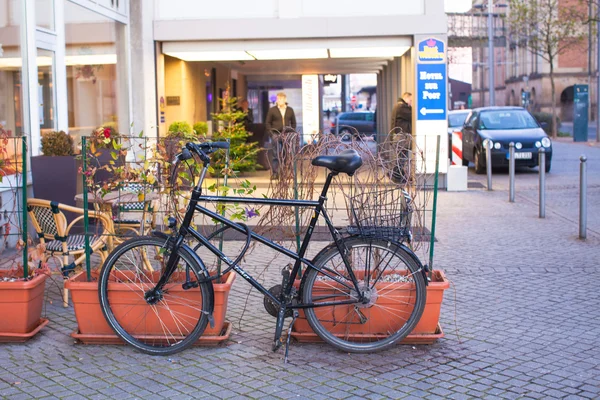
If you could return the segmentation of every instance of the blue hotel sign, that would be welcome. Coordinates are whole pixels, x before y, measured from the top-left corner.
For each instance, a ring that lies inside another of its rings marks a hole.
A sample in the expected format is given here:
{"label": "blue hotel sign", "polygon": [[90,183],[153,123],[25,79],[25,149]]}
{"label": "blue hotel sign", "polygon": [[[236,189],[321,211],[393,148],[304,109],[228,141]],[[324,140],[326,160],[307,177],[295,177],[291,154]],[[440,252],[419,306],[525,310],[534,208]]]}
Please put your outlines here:
{"label": "blue hotel sign", "polygon": [[445,48],[445,42],[434,38],[428,38],[419,42],[417,46],[417,89],[418,101],[417,120],[446,120],[447,92],[447,70]]}

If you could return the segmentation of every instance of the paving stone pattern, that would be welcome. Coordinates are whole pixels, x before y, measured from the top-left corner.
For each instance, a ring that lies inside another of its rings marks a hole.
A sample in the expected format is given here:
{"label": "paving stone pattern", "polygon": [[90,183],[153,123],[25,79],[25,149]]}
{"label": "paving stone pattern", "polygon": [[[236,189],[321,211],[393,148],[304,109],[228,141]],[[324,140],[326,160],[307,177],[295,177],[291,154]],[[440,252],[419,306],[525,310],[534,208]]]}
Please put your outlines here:
{"label": "paving stone pattern", "polygon": [[[241,279],[236,280],[230,299],[229,320],[235,325],[232,337],[226,345],[215,348],[194,348],[170,357],[151,357],[124,346],[88,346],[77,344],[67,335],[77,328],[72,307],[62,308],[60,301],[60,281],[49,283],[44,313],[52,322],[27,344],[0,345],[0,397],[15,399],[44,398],[84,399],[173,398],[289,398],[334,399],[427,398],[431,399],[502,398],[600,398],[600,351],[596,342],[600,334],[600,302],[599,285],[600,235],[591,232],[585,242],[578,240],[576,222],[570,214],[559,216],[550,211],[546,220],[537,219],[537,204],[519,196],[515,204],[509,204],[506,190],[500,184],[495,191],[474,190],[464,193],[440,193],[434,268],[444,270],[453,285],[445,294],[441,320],[446,337],[431,345],[400,345],[386,352],[366,355],[344,354],[326,345],[294,344],[290,350],[290,363],[283,364],[283,352],[270,352],[275,320],[262,309],[262,298]],[[246,266],[253,275],[262,275],[267,285],[279,283],[279,269],[288,262],[263,249],[256,249],[247,259]],[[555,175],[558,183],[563,173],[559,170]]]}

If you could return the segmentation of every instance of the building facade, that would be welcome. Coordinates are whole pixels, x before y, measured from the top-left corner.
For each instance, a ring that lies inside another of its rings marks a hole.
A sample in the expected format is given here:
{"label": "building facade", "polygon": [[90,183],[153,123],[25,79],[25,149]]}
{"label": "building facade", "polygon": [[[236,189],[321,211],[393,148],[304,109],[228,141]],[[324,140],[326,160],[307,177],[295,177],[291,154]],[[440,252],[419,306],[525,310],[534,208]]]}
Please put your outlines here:
{"label": "building facade", "polygon": [[[29,154],[35,156],[41,153],[41,137],[46,131],[63,130],[78,138],[101,125],[112,125],[123,134],[144,132],[149,137],[164,136],[171,122],[182,120],[190,122],[209,121],[213,112],[218,111],[218,99],[225,95],[247,97],[253,105],[265,107],[263,96],[281,88],[290,89],[290,101],[298,102],[298,112],[303,113],[305,76],[315,76],[321,95],[323,74],[373,73],[376,77],[377,123],[388,130],[392,107],[402,92],[416,92],[416,59],[415,38],[430,35],[445,41],[446,19],[443,0],[416,0],[408,3],[389,0],[373,0],[370,4],[351,0],[341,5],[313,0],[291,1],[283,0],[233,1],[210,3],[187,0],[0,0],[0,124],[15,135],[27,135],[30,141]],[[309,125],[313,131],[323,128],[304,114],[305,129]]]}
{"label": "building facade", "polygon": [[[507,1],[501,0],[495,2],[494,14],[495,42],[494,53],[495,105],[522,105],[523,92],[529,92],[529,110],[535,112],[551,112],[552,100],[550,75],[550,64],[540,56],[534,54],[523,45],[523,39],[510,36],[505,17],[510,11]],[[595,119],[594,113],[597,95],[595,91],[597,64],[595,53],[588,50],[595,48],[594,39],[590,42],[587,37],[578,45],[574,45],[557,57],[554,67],[557,112],[562,121],[572,121],[573,114],[574,84],[590,84],[590,102],[591,118]],[[473,48],[473,70],[472,99],[473,107],[485,106],[489,105],[489,71],[487,38],[484,33],[471,43]],[[487,0],[475,2],[472,12],[473,24],[485,26],[488,15],[481,11],[487,9]],[[568,0],[558,0],[559,7],[573,7],[574,3]],[[577,3],[578,7],[583,3]]]}

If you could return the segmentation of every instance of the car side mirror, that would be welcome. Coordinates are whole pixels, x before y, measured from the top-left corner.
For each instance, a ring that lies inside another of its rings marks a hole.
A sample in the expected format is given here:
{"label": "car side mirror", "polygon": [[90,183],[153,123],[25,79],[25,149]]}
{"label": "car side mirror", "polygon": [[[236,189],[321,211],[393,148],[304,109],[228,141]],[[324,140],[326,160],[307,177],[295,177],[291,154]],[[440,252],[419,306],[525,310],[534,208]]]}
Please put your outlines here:
{"label": "car side mirror", "polygon": [[541,122],[540,124],[541,128],[545,130],[548,126],[548,123],[546,122]]}

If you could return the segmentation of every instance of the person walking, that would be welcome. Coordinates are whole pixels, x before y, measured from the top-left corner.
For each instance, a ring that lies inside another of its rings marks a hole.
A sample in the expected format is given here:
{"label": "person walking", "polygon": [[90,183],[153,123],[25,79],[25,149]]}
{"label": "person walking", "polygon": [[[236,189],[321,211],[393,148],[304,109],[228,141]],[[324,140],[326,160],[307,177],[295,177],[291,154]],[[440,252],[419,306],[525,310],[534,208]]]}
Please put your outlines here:
{"label": "person walking", "polygon": [[293,109],[287,105],[287,95],[283,92],[277,93],[276,105],[270,108],[267,114],[265,122],[266,131],[271,135],[271,161],[272,177],[276,180],[279,176],[279,159],[283,151],[283,141],[280,135],[287,129],[291,129],[295,131],[297,126],[295,114]]}
{"label": "person walking", "polygon": [[404,185],[407,183],[410,175],[409,166],[409,160],[412,148],[412,94],[409,92],[405,92],[394,107],[391,114],[392,118],[391,121],[390,134],[397,153],[397,158],[392,167],[392,181],[399,184]]}

